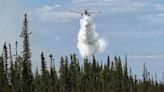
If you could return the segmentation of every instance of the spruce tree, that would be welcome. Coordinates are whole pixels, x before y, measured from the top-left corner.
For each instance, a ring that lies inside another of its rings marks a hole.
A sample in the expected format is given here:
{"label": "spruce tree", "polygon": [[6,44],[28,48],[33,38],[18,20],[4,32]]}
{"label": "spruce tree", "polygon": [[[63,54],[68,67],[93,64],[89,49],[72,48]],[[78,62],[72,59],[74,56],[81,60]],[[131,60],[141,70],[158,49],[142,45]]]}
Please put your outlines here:
{"label": "spruce tree", "polygon": [[46,64],[44,54],[42,51],[41,56],[41,65],[42,75],[46,73]]}
{"label": "spruce tree", "polygon": [[14,76],[15,74],[13,62],[12,54],[11,49],[11,45],[9,43],[9,51],[10,65],[10,73],[9,78],[10,76],[9,80],[10,78],[9,82],[10,80],[10,85],[12,89],[10,90],[13,90],[15,92],[15,87],[14,86],[15,80]]}
{"label": "spruce tree", "polygon": [[3,47],[3,51],[4,55],[3,53],[4,57],[3,55],[4,59],[4,67],[5,65],[4,70],[5,68],[4,73],[4,82],[5,84],[4,91],[8,91],[8,84],[9,86],[8,81],[8,52],[6,44],[6,42],[5,42]]}
{"label": "spruce tree", "polygon": [[64,80],[65,76],[65,64],[64,63],[65,61],[63,57],[62,56],[60,60],[60,64],[59,75],[60,73],[59,80],[60,80],[59,83],[60,81],[59,85],[60,89],[58,90],[61,92],[66,92],[65,89],[65,78]]}
{"label": "spruce tree", "polygon": [[57,73],[55,68],[55,64],[54,61],[55,61],[52,54],[50,54],[49,58],[50,56],[50,63],[51,61],[50,68],[50,87],[49,92],[53,92],[56,91],[54,92],[58,91],[57,86]]}
{"label": "spruce tree", "polygon": [[0,92],[3,92],[5,86],[4,79],[4,69],[5,71],[4,66],[4,62],[3,53],[0,57]]}
{"label": "spruce tree", "polygon": [[23,29],[21,35],[20,35],[23,39],[23,69],[22,73],[23,81],[23,92],[32,92],[32,82],[33,78],[31,70],[32,65],[31,67],[31,51],[30,47],[29,38],[30,33],[28,27],[27,13],[26,15],[25,13],[24,18],[23,25]]}
{"label": "spruce tree", "polygon": [[123,74],[123,91],[125,92],[129,92],[129,88],[128,75],[128,71],[127,60],[127,56],[125,56],[125,63],[124,67],[123,71],[124,69]]}

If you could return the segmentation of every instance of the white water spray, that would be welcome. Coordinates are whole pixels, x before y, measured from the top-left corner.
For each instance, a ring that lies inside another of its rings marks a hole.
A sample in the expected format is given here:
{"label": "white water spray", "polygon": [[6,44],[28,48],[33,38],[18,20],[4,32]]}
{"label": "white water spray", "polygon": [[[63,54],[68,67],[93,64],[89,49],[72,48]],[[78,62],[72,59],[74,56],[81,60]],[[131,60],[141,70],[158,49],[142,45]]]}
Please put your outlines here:
{"label": "white water spray", "polygon": [[78,39],[77,48],[78,48],[80,53],[83,58],[92,56],[98,53],[100,53],[104,51],[106,46],[106,41],[105,43],[104,39],[100,38],[98,34],[95,30],[95,24],[93,22],[92,18],[90,16],[84,15],[83,14],[83,18],[80,21],[80,30],[78,34]]}

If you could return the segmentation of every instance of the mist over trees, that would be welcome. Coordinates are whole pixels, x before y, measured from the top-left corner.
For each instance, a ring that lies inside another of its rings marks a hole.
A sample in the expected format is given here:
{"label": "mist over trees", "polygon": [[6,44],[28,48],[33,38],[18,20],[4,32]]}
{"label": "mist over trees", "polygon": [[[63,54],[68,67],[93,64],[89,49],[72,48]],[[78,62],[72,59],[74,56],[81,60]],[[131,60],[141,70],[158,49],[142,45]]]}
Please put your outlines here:
{"label": "mist over trees", "polygon": [[[131,69],[128,69],[127,62],[127,57],[125,55],[124,64],[119,56],[115,56],[114,60],[110,60],[110,57],[108,56],[105,63],[99,63],[94,55],[91,61],[87,58],[80,62],[84,62],[81,66],[79,63],[79,60],[75,54],[71,54],[70,56],[62,56],[60,60],[60,65],[58,70],[56,70],[55,65],[55,60],[52,54],[49,55],[48,60],[45,59],[44,52],[40,53],[40,61],[37,61],[41,64],[40,68],[42,73],[40,73],[37,66],[36,73],[32,73],[31,53],[29,35],[31,34],[28,29],[28,21],[26,13],[24,16],[23,27],[22,32],[20,36],[22,37],[23,41],[22,45],[23,49],[22,53],[18,53],[18,42],[15,42],[15,47],[16,51],[15,51],[13,56],[12,48],[10,44],[4,43],[3,47],[3,51],[1,52],[0,59],[0,92],[164,92],[164,82],[152,77],[148,71],[145,64],[143,66],[143,78],[141,79],[137,78],[137,76],[132,74]],[[50,68],[47,67],[47,62],[50,62]]]}

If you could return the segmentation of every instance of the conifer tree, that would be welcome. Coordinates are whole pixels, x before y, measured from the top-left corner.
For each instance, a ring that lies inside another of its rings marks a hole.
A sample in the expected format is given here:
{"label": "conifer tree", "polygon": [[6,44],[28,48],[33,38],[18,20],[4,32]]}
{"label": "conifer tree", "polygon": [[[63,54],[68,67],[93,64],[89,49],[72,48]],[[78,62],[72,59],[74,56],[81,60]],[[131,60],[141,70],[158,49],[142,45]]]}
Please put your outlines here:
{"label": "conifer tree", "polygon": [[19,36],[23,38],[23,69],[22,73],[23,81],[23,92],[32,92],[32,82],[33,78],[31,68],[32,67],[31,64],[31,51],[30,47],[29,38],[30,33],[28,27],[27,13],[26,15],[25,13],[24,18],[23,25],[23,29],[21,35]]}
{"label": "conifer tree", "polygon": [[44,54],[42,51],[41,56],[41,64],[42,74],[46,73],[46,64]]}
{"label": "conifer tree", "polygon": [[10,78],[9,82],[12,89],[10,90],[13,90],[15,92],[15,87],[14,86],[15,80],[14,76],[15,74],[13,62],[12,54],[11,49],[11,45],[9,43],[9,51],[10,65],[10,70],[9,68],[10,71],[9,80]]}
{"label": "conifer tree", "polygon": [[60,62],[60,67],[59,71],[60,75],[59,77],[60,83],[59,84],[60,88],[59,91],[62,92],[66,92],[65,89],[65,78],[64,80],[65,76],[65,66],[64,62],[65,62],[63,57],[61,57]]}
{"label": "conifer tree", "polygon": [[75,54],[74,54],[70,56],[71,58],[70,69],[69,69],[70,83],[69,81],[70,85],[70,92],[76,92],[77,90],[78,78],[77,80],[78,76],[78,64],[77,63],[78,61]]}
{"label": "conifer tree", "polygon": [[125,56],[125,63],[124,67],[123,71],[124,69],[123,74],[123,91],[125,92],[129,92],[129,88],[128,75],[128,71],[127,60],[127,56]]}
{"label": "conifer tree", "polygon": [[51,86],[49,91],[51,92],[58,91],[57,86],[57,73],[55,68],[55,64],[54,61],[55,61],[52,54],[50,54],[49,58],[50,56],[50,86]]}
{"label": "conifer tree", "polygon": [[5,71],[4,67],[4,63],[3,52],[2,55],[0,57],[0,92],[3,92],[5,87],[5,81],[4,83],[5,76],[4,72],[5,74],[4,69]]}
{"label": "conifer tree", "polygon": [[8,91],[8,84],[9,86],[8,80],[9,76],[8,78],[8,71],[9,73],[8,68],[8,52],[6,44],[6,42],[5,42],[3,47],[3,51],[4,55],[3,53],[4,57],[3,55],[4,59],[4,67],[5,65],[4,70],[5,68],[4,73],[4,80],[5,86],[4,91]]}

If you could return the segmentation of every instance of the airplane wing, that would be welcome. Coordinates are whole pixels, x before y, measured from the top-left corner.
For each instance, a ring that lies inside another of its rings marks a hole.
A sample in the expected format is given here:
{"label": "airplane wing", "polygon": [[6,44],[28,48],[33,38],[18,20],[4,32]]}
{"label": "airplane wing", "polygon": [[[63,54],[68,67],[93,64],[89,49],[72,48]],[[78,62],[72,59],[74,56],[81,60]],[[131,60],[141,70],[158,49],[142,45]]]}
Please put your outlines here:
{"label": "airplane wing", "polygon": [[88,12],[91,13],[103,13],[100,11],[90,11],[92,12]]}
{"label": "airplane wing", "polygon": [[84,13],[81,11],[72,11],[72,10],[69,12],[80,13]]}

